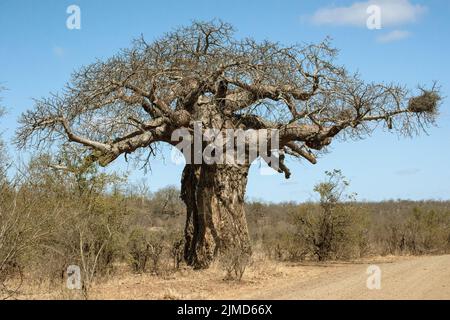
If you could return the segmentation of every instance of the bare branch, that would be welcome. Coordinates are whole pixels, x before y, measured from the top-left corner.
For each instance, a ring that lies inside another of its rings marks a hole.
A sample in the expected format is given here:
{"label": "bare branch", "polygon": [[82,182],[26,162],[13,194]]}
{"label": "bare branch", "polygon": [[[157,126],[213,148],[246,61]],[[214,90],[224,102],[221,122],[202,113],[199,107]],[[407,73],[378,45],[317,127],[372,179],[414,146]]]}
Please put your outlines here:
{"label": "bare branch", "polygon": [[77,71],[61,93],[35,102],[35,107],[22,115],[16,141],[19,147],[49,145],[68,141],[79,144],[92,151],[94,160],[107,164],[122,154],[127,154],[159,142],[169,142],[172,131],[182,127],[193,129],[194,121],[200,121],[208,128],[225,129],[229,128],[252,129],[280,129],[280,150],[315,163],[317,158],[306,149],[321,150],[330,144],[335,137],[365,138],[380,125],[405,135],[415,134],[433,124],[439,108],[440,94],[436,84],[430,89],[421,88],[417,97],[404,87],[394,84],[366,83],[356,74],[351,74],[335,62],[337,51],[326,40],[318,44],[285,46],[269,41],[258,42],[252,39],[237,40],[233,38],[233,28],[225,22],[194,22],[191,26],[180,28],[151,43],[147,43],[142,37],[136,40],[131,48],[123,50],[106,61],[98,61]]}

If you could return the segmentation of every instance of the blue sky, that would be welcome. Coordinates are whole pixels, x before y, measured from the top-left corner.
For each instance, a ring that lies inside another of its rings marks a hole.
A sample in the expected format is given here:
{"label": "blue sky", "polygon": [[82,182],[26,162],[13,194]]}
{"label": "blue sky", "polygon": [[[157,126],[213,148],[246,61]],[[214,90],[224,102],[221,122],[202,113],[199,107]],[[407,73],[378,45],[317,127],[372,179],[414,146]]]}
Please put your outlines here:
{"label": "blue sky", "polygon": [[[421,1],[417,0],[327,1],[204,1],[82,0],[78,1],[50,0],[44,1],[0,0],[0,83],[9,89],[3,93],[3,104],[8,110],[8,116],[0,121],[0,130],[7,141],[13,136],[17,119],[21,112],[32,107],[32,98],[39,98],[62,88],[72,71],[99,58],[107,58],[130,44],[131,40],[143,33],[148,42],[177,26],[189,24],[192,19],[207,20],[219,18],[237,27],[237,37],[250,36],[260,40],[268,39],[288,44],[302,42],[319,42],[327,36],[332,36],[334,46],[340,49],[339,63],[346,65],[350,70],[359,71],[366,80],[404,83],[413,88],[419,84],[429,84],[434,80],[439,80],[444,97],[450,93],[449,35],[450,29],[450,2],[445,0]],[[312,186],[322,178],[325,170],[340,168],[351,181],[353,191],[358,192],[360,200],[413,199],[450,199],[450,113],[445,99],[437,127],[414,139],[400,138],[390,133],[378,132],[364,141],[335,142],[328,153],[320,159],[318,164],[291,162],[292,178],[286,181],[282,175],[262,176],[257,166],[252,166],[247,193],[248,197],[275,201],[304,201],[313,197]],[[153,191],[166,185],[178,185],[182,168],[171,163],[167,153],[165,163],[158,160],[152,161],[152,171],[146,174],[120,161],[112,166],[109,170],[130,170],[132,181],[146,181]],[[366,16],[360,9],[374,3],[379,4],[382,9],[381,30],[369,30],[365,25]],[[74,4],[81,8],[81,30],[66,29],[67,7]],[[16,156],[17,152],[11,148],[10,153]]]}

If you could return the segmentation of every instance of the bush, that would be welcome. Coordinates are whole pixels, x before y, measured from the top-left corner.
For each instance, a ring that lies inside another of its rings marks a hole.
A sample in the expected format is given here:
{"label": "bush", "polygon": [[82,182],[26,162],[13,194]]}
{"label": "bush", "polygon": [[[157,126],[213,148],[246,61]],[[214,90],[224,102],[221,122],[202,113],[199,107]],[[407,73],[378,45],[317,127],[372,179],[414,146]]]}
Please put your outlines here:
{"label": "bush", "polygon": [[185,211],[185,207],[180,197],[180,191],[178,188],[171,186],[160,189],[152,196],[152,210],[157,213],[161,216],[165,218],[175,217],[182,215]]}
{"label": "bush", "polygon": [[176,269],[177,271],[180,267],[181,262],[183,261],[184,251],[184,245],[185,243],[184,236],[180,236],[177,232],[173,237],[172,241],[171,242],[171,257],[173,261],[175,271]]}
{"label": "bush", "polygon": [[[38,249],[33,251],[33,260],[34,270],[47,271],[47,277],[62,280],[66,269],[68,265],[77,265],[81,268],[84,293],[87,298],[89,288],[95,279],[110,274],[113,270],[115,262],[121,258],[123,250],[123,236],[125,228],[125,222],[128,212],[124,198],[118,190],[122,179],[116,175],[111,175],[99,172],[98,167],[83,168],[80,164],[82,160],[72,153],[71,157],[56,159],[46,155],[39,156],[32,160],[26,169],[27,175],[23,178],[17,194],[35,199],[31,219],[37,219],[45,223],[45,235],[37,244]],[[53,168],[51,163],[60,163],[60,168]]]}
{"label": "bush", "polygon": [[131,232],[128,244],[128,252],[130,259],[130,264],[133,271],[140,273],[146,272],[148,264],[150,262],[150,272],[156,274],[160,274],[160,266],[162,261],[164,249],[166,246],[165,232],[158,230],[148,230],[138,227]]}
{"label": "bush", "polygon": [[158,230],[156,231],[151,231],[148,238],[147,243],[149,251],[149,255],[151,264],[151,272],[155,274],[159,274],[160,270],[160,266],[163,255],[165,244],[165,236],[164,232]]}
{"label": "bush", "polygon": [[423,254],[435,252],[444,252],[448,249],[449,225],[449,214],[439,214],[432,210],[427,212],[423,211],[418,208],[414,208],[405,225],[405,249],[414,254]]}
{"label": "bush", "polygon": [[235,247],[228,248],[220,254],[219,263],[226,273],[225,280],[234,280],[241,281],[246,269],[251,262],[251,255],[248,249],[242,248],[238,246],[233,246]]}
{"label": "bush", "polygon": [[147,235],[146,231],[142,228],[137,228],[131,232],[128,242],[128,252],[130,260],[130,264],[133,271],[137,273],[142,273],[146,271],[147,263],[150,257],[149,246],[147,242]]}
{"label": "bush", "polygon": [[302,206],[301,209],[292,215],[293,224],[296,226],[295,241],[302,247],[306,245],[308,254],[315,257],[318,261],[323,261],[331,259],[346,259],[360,255],[367,250],[367,241],[366,237],[368,225],[367,214],[351,202],[343,202],[344,198],[353,202],[354,195],[344,195],[349,184],[338,169],[332,172],[327,172],[327,180],[317,185],[314,190],[320,195],[320,207],[313,204]]}
{"label": "bush", "polygon": [[289,229],[285,229],[284,232],[280,232],[274,233],[270,235],[266,235],[263,240],[263,248],[267,256],[272,259],[282,261],[301,261],[305,259],[308,253],[307,243],[304,243],[303,238],[298,236],[295,232]]}
{"label": "bush", "polygon": [[[20,287],[22,281],[24,268],[31,263],[32,258],[40,243],[49,233],[47,229],[47,216],[39,216],[35,214],[39,204],[40,199],[22,188],[16,183],[5,180],[0,183],[0,296],[4,295],[9,296],[13,295]],[[9,285],[9,280],[14,280],[18,278],[20,283],[15,285],[13,290]]]}
{"label": "bush", "polygon": [[[438,203],[431,205],[432,209],[427,208],[423,203],[419,208],[417,204],[411,203],[408,207],[378,214],[372,232],[372,237],[371,242],[378,247],[378,252],[382,254],[412,254],[416,255],[434,253],[446,253],[450,248],[449,244],[450,230],[450,211],[445,208],[439,209]],[[400,203],[396,205],[400,207]]]}

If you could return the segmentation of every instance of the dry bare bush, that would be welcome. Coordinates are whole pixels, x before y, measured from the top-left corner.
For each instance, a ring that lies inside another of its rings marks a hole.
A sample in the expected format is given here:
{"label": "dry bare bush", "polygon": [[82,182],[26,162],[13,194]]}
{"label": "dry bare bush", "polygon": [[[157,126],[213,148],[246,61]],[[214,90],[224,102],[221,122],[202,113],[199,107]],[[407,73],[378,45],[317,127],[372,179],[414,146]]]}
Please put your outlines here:
{"label": "dry bare bush", "polygon": [[180,190],[174,186],[171,186],[160,189],[151,196],[152,210],[162,217],[174,217],[183,215],[185,211],[185,207],[180,197]]}
{"label": "dry bare bush", "polygon": [[[9,297],[15,294],[19,290],[23,280],[23,271],[28,264],[30,264],[40,243],[50,232],[47,228],[47,222],[48,218],[45,216],[39,216],[35,214],[35,208],[39,205],[40,199],[21,186],[15,181],[13,182],[5,180],[0,183],[0,296]],[[57,213],[58,208],[47,208],[53,214]],[[13,281],[12,287],[8,284],[10,279]]]}
{"label": "dry bare bush", "polygon": [[418,208],[414,208],[405,225],[406,241],[407,250],[414,254],[441,253],[445,252],[449,249],[450,223],[450,213],[437,213],[435,210],[425,211]]}
{"label": "dry bare bush", "polygon": [[234,280],[241,281],[246,269],[250,265],[251,261],[251,255],[248,250],[248,249],[237,246],[234,246],[223,251],[220,256],[219,261],[220,266],[226,273],[224,280]]}
{"label": "dry bare bush", "polygon": [[171,255],[173,262],[175,271],[176,269],[177,271],[180,267],[181,262],[183,261],[184,249],[184,238],[180,236],[174,235],[174,236],[171,242]]}
{"label": "dry bare bush", "polygon": [[306,259],[309,253],[309,249],[303,238],[298,236],[294,228],[284,228],[284,230],[270,231],[266,231],[262,244],[262,248],[265,252],[266,256],[274,260],[283,261],[301,261]]}
{"label": "dry bare bush", "polygon": [[37,199],[32,211],[36,218],[46,221],[47,235],[41,239],[35,252],[36,256],[32,262],[34,271],[40,271],[40,277],[59,282],[63,280],[67,265],[78,265],[82,272],[83,291],[86,297],[94,280],[107,275],[113,271],[114,263],[123,256],[122,239],[124,232],[124,223],[127,213],[123,196],[117,190],[117,186],[122,180],[117,176],[99,172],[97,167],[84,167],[78,163],[79,159],[74,152],[57,157],[42,155],[33,159],[26,169],[19,193],[31,195]]}
{"label": "dry bare bush", "polygon": [[145,228],[135,228],[130,234],[127,245],[129,258],[129,262],[133,271],[137,273],[142,273],[146,271],[147,263],[149,259],[150,254],[149,250],[149,246],[147,242],[147,236]]}
{"label": "dry bare bush", "polygon": [[162,270],[163,262],[165,251],[169,246],[169,242],[167,239],[167,235],[165,231],[148,229],[140,227],[136,227],[130,234],[128,242],[128,248],[129,262],[131,267],[134,272],[142,273],[147,271],[149,265],[151,274],[159,275],[162,271],[167,272],[170,270]]}
{"label": "dry bare bush", "polygon": [[[6,148],[0,134],[0,299],[6,299],[14,296],[20,289],[23,281],[25,267],[30,263],[30,256],[32,256],[41,239],[45,237],[48,233],[45,227],[46,221],[46,217],[39,217],[34,214],[34,208],[39,204],[39,199],[33,193],[27,192],[27,188],[22,188],[20,176],[19,173],[8,179],[7,172],[10,167],[10,162],[8,158]],[[0,118],[4,113],[4,109],[0,106]]]}
{"label": "dry bare bush", "polygon": [[147,242],[149,250],[149,254],[151,265],[151,269],[150,269],[153,274],[159,274],[161,270],[160,271],[161,264],[161,260],[163,256],[163,252],[165,247],[165,233],[158,231],[152,231],[149,235]]}

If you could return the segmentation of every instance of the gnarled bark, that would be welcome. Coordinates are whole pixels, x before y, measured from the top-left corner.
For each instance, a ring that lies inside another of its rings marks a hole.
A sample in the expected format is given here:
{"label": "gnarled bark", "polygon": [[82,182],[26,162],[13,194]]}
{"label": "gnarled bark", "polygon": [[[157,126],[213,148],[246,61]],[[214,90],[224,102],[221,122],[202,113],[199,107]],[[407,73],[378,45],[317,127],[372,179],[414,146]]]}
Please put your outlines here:
{"label": "gnarled bark", "polygon": [[198,269],[207,268],[216,255],[228,249],[237,247],[245,253],[251,253],[249,237],[244,207],[244,199],[249,165],[196,165],[188,164],[184,169],[182,180],[182,198],[187,208],[187,217],[185,231],[186,242],[185,247],[185,258],[188,264]]}

